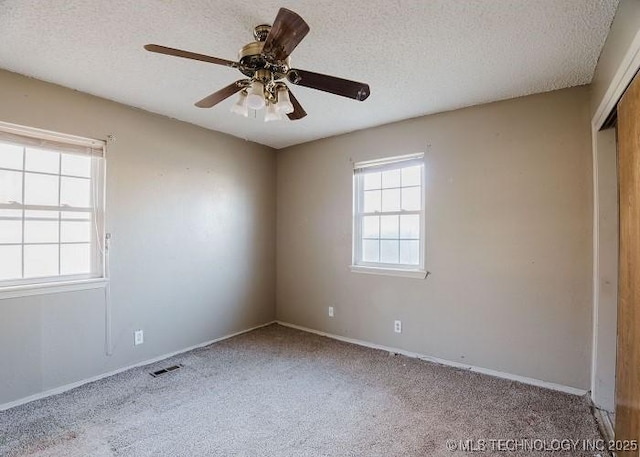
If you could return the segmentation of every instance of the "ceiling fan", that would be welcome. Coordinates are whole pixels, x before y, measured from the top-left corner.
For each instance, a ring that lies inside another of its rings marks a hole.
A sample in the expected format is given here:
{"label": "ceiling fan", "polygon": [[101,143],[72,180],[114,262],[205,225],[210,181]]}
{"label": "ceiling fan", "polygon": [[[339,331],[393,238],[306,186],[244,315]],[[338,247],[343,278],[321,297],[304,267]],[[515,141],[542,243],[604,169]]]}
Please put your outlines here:
{"label": "ceiling fan", "polygon": [[153,44],[144,45],[145,49],[152,52],[212,63],[238,69],[246,78],[238,80],[197,102],[195,106],[209,109],[237,92],[241,92],[237,102],[230,111],[248,117],[249,108],[256,110],[266,107],[265,121],[281,120],[284,113],[291,120],[300,119],[308,115],[285,83],[285,79],[295,85],[307,87],[361,101],[365,100],[370,94],[370,89],[367,84],[303,70],[290,68],[290,54],[308,33],[310,29],[306,22],[296,13],[281,7],[272,26],[264,24],[256,26],[253,33],[255,40],[241,48],[237,62]]}

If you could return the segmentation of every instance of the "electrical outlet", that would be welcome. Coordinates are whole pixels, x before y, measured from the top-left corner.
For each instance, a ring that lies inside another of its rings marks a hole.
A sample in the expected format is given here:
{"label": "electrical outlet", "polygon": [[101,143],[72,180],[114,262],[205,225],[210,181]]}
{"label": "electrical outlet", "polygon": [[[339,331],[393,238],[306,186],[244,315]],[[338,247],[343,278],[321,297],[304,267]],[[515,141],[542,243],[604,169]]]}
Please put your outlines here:
{"label": "electrical outlet", "polygon": [[140,345],[144,343],[144,339],[143,330],[136,330],[134,333],[134,345]]}
{"label": "electrical outlet", "polygon": [[329,317],[334,317],[334,307],[330,306],[329,308],[328,306],[328,313]]}
{"label": "electrical outlet", "polygon": [[397,333],[402,333],[402,322],[399,320],[395,320],[394,323],[394,332]]}

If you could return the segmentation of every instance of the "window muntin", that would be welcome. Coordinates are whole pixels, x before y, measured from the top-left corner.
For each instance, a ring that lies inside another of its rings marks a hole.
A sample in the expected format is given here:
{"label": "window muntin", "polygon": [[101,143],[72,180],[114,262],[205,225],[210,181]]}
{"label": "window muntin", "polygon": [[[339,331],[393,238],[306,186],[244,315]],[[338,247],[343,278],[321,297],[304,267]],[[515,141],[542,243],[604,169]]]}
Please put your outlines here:
{"label": "window muntin", "polygon": [[424,191],[424,166],[422,153],[412,155],[392,158],[369,162],[362,162],[355,165],[354,176],[354,232],[353,265],[395,269],[420,270],[424,269]]}
{"label": "window muntin", "polygon": [[96,141],[63,136],[26,128],[23,132],[17,125],[4,129],[4,124],[0,124],[0,286],[41,283],[103,277],[103,258],[101,248],[103,218],[104,144]]}

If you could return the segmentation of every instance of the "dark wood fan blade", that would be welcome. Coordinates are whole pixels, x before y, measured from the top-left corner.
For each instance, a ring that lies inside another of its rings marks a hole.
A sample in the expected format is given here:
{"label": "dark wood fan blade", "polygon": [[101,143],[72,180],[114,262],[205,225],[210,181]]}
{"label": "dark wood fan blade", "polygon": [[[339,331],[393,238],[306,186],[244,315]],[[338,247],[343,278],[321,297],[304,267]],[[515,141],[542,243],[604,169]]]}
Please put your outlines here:
{"label": "dark wood fan blade", "polygon": [[289,91],[289,97],[292,104],[294,108],[294,112],[287,114],[287,115],[290,120],[298,120],[308,115],[290,89]]}
{"label": "dark wood fan blade", "polygon": [[153,44],[148,44],[143,47],[148,51],[168,55],[207,62],[230,67],[236,67],[238,63],[228,60],[182,50]]}
{"label": "dark wood fan blade", "polygon": [[239,80],[223,88],[199,101],[194,105],[200,108],[210,108],[214,106],[234,94],[240,91],[242,87],[239,83],[244,80]]}
{"label": "dark wood fan blade", "polygon": [[263,49],[263,53],[268,60],[273,61],[285,60],[308,33],[310,29],[308,25],[299,15],[292,11],[281,7],[265,41]]}
{"label": "dark wood fan blade", "polygon": [[370,89],[367,84],[307,71],[303,70],[291,69],[287,75],[288,80],[294,84],[319,90],[361,101],[363,101],[369,97],[370,93]]}

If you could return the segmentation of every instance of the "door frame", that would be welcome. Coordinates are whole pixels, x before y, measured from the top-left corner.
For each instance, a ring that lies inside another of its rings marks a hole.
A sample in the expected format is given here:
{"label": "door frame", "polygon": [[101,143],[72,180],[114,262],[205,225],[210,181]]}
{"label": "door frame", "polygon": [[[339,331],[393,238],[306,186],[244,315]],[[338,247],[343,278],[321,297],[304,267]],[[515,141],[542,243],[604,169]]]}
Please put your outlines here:
{"label": "door frame", "polygon": [[593,191],[593,260],[592,299],[593,303],[592,316],[592,329],[593,333],[592,350],[591,383],[591,398],[596,406],[600,406],[598,400],[594,396],[596,381],[598,337],[598,324],[599,296],[600,292],[599,281],[600,272],[599,265],[599,228],[598,155],[598,133],[604,124],[638,71],[640,70],[640,32],[638,30],[607,89],[591,121],[592,147]]}

